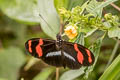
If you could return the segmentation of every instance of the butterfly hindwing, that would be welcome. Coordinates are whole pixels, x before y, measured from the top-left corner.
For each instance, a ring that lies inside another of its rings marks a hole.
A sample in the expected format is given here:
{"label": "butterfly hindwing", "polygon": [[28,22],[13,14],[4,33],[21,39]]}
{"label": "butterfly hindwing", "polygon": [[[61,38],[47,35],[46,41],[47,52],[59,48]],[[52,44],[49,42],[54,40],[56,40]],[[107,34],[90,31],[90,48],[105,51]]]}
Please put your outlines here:
{"label": "butterfly hindwing", "polygon": [[42,60],[48,64],[53,66],[60,67],[64,66],[63,63],[61,53],[61,51],[53,51],[55,52],[50,52],[46,54],[42,57]]}
{"label": "butterfly hindwing", "polygon": [[81,67],[83,65],[84,66],[88,66],[94,63],[94,57],[91,51],[83,46],[79,44],[75,43],[71,43],[69,42],[63,41],[64,46],[63,44],[62,48],[64,52],[65,53],[68,55],[63,55],[66,57],[65,60],[68,67],[73,69],[77,69]]}

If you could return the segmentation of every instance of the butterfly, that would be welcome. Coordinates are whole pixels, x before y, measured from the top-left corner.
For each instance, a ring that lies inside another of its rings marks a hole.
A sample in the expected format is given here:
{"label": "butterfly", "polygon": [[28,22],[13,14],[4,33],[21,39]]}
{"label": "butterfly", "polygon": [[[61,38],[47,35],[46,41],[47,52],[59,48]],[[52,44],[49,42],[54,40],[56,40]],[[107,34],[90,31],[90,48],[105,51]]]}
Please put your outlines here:
{"label": "butterfly", "polygon": [[78,69],[82,66],[89,66],[93,64],[95,60],[93,53],[88,49],[85,47],[79,44],[65,41],[63,40],[62,39],[60,34],[59,34],[56,36],[57,40],[46,39],[38,38],[33,38],[28,40],[25,44],[26,50],[33,56],[37,58],[41,59],[46,63],[50,65],[58,67],[62,67],[66,68],[67,67],[71,69]]}

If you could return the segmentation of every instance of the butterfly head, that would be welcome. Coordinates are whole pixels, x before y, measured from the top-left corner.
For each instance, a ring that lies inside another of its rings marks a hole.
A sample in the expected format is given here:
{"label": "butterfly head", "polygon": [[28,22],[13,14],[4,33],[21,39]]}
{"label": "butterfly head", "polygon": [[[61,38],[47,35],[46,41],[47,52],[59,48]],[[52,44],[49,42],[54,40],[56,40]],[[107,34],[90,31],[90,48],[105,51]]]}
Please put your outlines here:
{"label": "butterfly head", "polygon": [[62,43],[62,39],[60,34],[58,33],[56,37],[57,38],[56,42],[56,46],[59,50],[61,47]]}
{"label": "butterfly head", "polygon": [[57,39],[57,41],[61,41],[62,39],[60,34],[58,33],[56,37]]}

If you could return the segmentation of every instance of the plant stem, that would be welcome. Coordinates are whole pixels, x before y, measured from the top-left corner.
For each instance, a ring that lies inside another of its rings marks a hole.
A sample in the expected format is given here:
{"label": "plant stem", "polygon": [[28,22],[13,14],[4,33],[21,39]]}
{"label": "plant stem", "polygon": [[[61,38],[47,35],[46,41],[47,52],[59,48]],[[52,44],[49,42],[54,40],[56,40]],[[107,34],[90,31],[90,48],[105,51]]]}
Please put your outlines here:
{"label": "plant stem", "polygon": [[56,80],[59,80],[59,68],[56,68]]}
{"label": "plant stem", "polygon": [[[120,11],[120,7],[119,7],[113,3],[110,4],[110,5],[119,11]],[[105,1],[107,0],[103,0]]]}
{"label": "plant stem", "polygon": [[111,4],[112,6],[119,11],[120,11],[120,8],[116,5],[112,3]]}
{"label": "plant stem", "polygon": [[112,61],[115,56],[115,52],[116,53],[119,46],[119,40],[117,40],[117,41],[112,52],[112,54],[109,61],[108,62],[105,69],[110,65]]}

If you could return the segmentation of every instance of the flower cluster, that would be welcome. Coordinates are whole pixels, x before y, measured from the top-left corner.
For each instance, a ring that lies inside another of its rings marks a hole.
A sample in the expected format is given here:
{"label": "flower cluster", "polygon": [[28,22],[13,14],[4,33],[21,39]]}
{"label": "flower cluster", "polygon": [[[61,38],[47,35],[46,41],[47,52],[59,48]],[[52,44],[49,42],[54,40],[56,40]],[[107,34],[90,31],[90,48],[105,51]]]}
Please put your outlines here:
{"label": "flower cluster", "polygon": [[86,35],[90,35],[91,34],[96,30],[98,29],[103,31],[107,31],[112,27],[119,27],[120,23],[119,22],[119,18],[117,16],[113,16],[113,15],[109,13],[105,14],[105,16],[103,17],[97,16],[92,13],[86,11],[85,13],[85,8],[79,7],[81,6],[76,6],[74,9],[73,7],[71,11],[69,10],[64,9],[66,8],[60,8],[59,11],[60,16],[63,22],[68,22],[66,26],[65,24],[65,30],[64,28],[65,35],[67,35],[69,39],[73,39],[74,40],[78,34],[82,32],[83,33]]}

